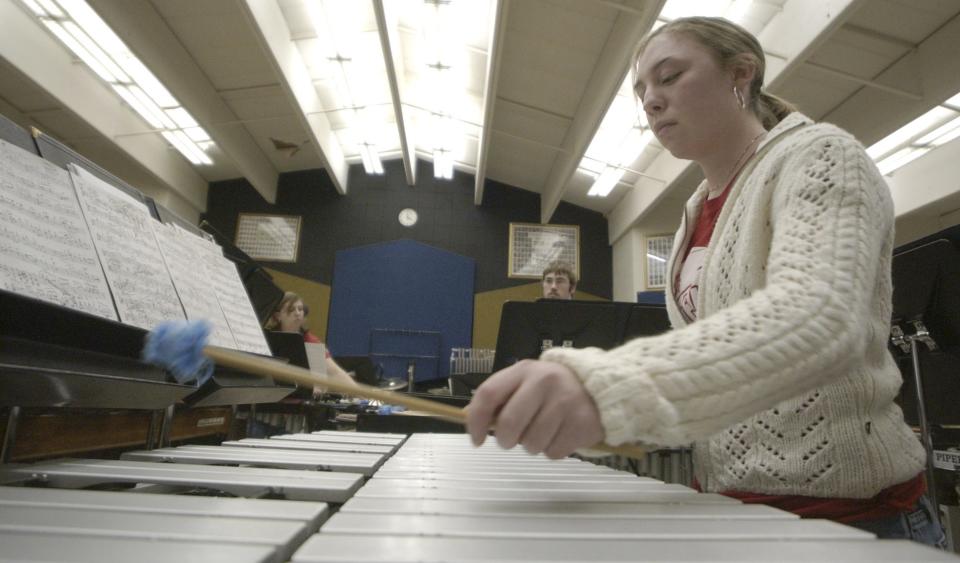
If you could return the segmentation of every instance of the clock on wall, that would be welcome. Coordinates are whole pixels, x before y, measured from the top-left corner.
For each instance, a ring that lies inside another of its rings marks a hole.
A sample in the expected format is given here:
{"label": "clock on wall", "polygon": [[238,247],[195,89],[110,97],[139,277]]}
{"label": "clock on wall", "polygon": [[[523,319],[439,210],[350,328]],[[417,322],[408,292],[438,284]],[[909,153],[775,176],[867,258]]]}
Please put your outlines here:
{"label": "clock on wall", "polygon": [[415,209],[410,208],[406,208],[401,210],[399,214],[398,219],[401,224],[406,227],[412,227],[417,223],[418,219],[418,214]]}

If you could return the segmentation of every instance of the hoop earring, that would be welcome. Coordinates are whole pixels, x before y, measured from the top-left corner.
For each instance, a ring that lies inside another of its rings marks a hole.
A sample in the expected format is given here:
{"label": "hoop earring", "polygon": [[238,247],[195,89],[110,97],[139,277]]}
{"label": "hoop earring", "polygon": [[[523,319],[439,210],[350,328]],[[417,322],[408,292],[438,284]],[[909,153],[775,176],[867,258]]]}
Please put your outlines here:
{"label": "hoop earring", "polygon": [[741,110],[744,110],[746,106],[745,100],[743,96],[739,90],[735,85],[733,91],[736,98],[739,106]]}

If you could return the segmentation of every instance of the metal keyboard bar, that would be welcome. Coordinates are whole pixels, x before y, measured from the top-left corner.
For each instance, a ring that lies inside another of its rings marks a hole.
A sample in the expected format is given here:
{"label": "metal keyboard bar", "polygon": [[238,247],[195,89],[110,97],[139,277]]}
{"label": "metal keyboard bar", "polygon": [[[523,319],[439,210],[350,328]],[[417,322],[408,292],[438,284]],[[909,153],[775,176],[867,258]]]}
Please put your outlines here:
{"label": "metal keyboard bar", "polygon": [[356,443],[369,443],[365,440],[376,439],[385,440],[398,445],[403,443],[408,438],[407,434],[369,432],[326,430],[313,431],[309,435],[325,437],[341,437],[356,441]]}
{"label": "metal keyboard bar", "polygon": [[378,454],[382,455],[389,454],[394,451],[395,447],[387,445],[353,444],[342,442],[327,442],[267,439],[246,438],[240,440],[223,442],[220,446],[229,447],[247,447],[260,448],[332,452]]}
{"label": "metal keyboard bar", "polygon": [[[394,462],[392,458],[381,469],[388,471],[397,471],[419,473],[439,473],[453,475],[486,475],[506,473],[520,475],[593,475],[598,474],[581,462],[581,467],[562,464],[551,466],[494,464],[481,462],[471,464],[463,462],[439,462],[435,463],[421,462]],[[610,475],[625,474],[612,468],[598,467],[599,472]]]}
{"label": "metal keyboard bar", "polygon": [[167,540],[161,543],[148,538],[108,538],[68,534],[12,532],[0,530],[0,543],[3,547],[1,557],[4,561],[35,562],[66,561],[85,563],[102,563],[106,560],[117,561],[136,561],[140,563],[169,563],[173,561],[202,561],[206,563],[265,563],[275,561],[275,552],[269,546],[253,545],[241,545],[213,542]]}
{"label": "metal keyboard bar", "polygon": [[693,497],[699,493],[678,485],[673,485],[680,489],[640,491],[592,491],[587,489],[573,490],[553,490],[491,489],[479,491],[470,491],[458,489],[426,489],[412,488],[408,490],[361,488],[356,494],[356,498],[402,498],[448,500],[505,500],[555,502],[642,502],[667,503],[681,501],[683,497]]}
{"label": "metal keyboard bar", "polygon": [[79,488],[112,483],[148,483],[220,490],[242,497],[258,497],[266,494],[279,495],[291,500],[310,500],[342,503],[352,496],[362,483],[362,478],[359,474],[238,467],[224,467],[207,465],[173,464],[133,461],[80,460],[64,461],[0,468],[0,483],[35,482],[63,488]]}
{"label": "metal keyboard bar", "polygon": [[[492,500],[454,500],[360,498],[354,497],[341,507],[338,513],[413,514],[432,514],[506,516],[544,516],[574,519],[647,519],[700,518],[745,519],[765,518],[770,519],[797,519],[797,515],[762,505],[745,505],[727,497],[716,495],[701,494],[682,497],[692,502],[676,503],[563,502],[496,501]],[[727,499],[717,502],[705,502],[700,497]]]}
{"label": "metal keyboard bar", "polygon": [[641,521],[621,519],[603,519],[581,520],[561,517],[533,516],[441,515],[380,514],[360,513],[337,513],[323,525],[324,533],[337,533],[463,537],[598,539],[669,539],[682,541],[708,539],[750,540],[778,538],[830,540],[843,539],[870,539],[874,537],[871,533],[825,520],[779,519],[758,518],[749,520],[703,519],[694,517],[666,520],[650,519]]}
{"label": "metal keyboard bar", "polygon": [[372,475],[383,459],[383,455],[329,452],[303,452],[292,450],[266,450],[244,447],[204,446],[183,446],[172,448],[164,448],[153,450],[138,450],[122,454],[121,459],[126,460],[225,465],[230,464],[259,466],[298,470],[323,471],[334,471]]}
{"label": "metal keyboard bar", "polygon": [[144,538],[155,542],[161,550],[165,541],[213,542],[237,545],[266,546],[273,552],[272,563],[281,563],[288,560],[293,551],[313,533],[301,522],[202,515],[134,513],[103,508],[72,507],[68,503],[57,506],[0,506],[0,531],[47,535],[79,535],[85,537],[99,537],[107,541],[114,538]]}
{"label": "metal keyboard bar", "polygon": [[585,476],[578,479],[574,478],[561,479],[550,477],[539,479],[513,479],[508,477],[501,480],[480,479],[460,481],[388,478],[375,478],[368,482],[364,489],[370,491],[386,491],[399,488],[409,491],[413,489],[456,490],[552,490],[585,491],[601,493],[616,492],[694,491],[682,485],[637,479],[627,480],[596,480]]}
{"label": "metal keyboard bar", "polygon": [[464,561],[468,553],[470,561],[486,561],[502,563],[534,561],[545,562],[589,561],[594,562],[737,562],[748,563],[829,561],[833,563],[852,563],[897,562],[926,563],[957,562],[954,555],[904,540],[888,541],[858,540],[807,541],[786,539],[741,541],[719,540],[676,541],[670,540],[622,540],[544,539],[420,537],[410,535],[366,536],[321,533],[310,538],[294,555],[292,563],[315,563],[356,560],[358,543],[362,542],[364,562]]}
{"label": "metal keyboard bar", "polygon": [[359,445],[386,446],[394,450],[403,442],[403,439],[373,436],[373,437],[360,436],[352,438],[347,436],[312,433],[299,433],[297,434],[291,434],[275,435],[269,438],[271,440],[285,440],[314,442],[328,444],[338,444],[336,443]]}
{"label": "metal keyboard bar", "polygon": [[124,492],[0,486],[0,507],[11,506],[60,506],[64,505],[94,509],[101,508],[127,512],[142,512],[156,514],[227,516],[234,518],[264,519],[302,522],[314,532],[329,515],[329,506],[322,502],[293,502],[281,500],[216,497],[204,497],[181,495],[148,495],[134,494],[137,488]]}
{"label": "metal keyboard bar", "polygon": [[469,473],[464,470],[457,470],[449,473],[433,471],[429,472],[416,472],[399,469],[395,470],[382,468],[374,475],[374,479],[412,479],[428,481],[456,482],[507,481],[524,481],[531,482],[554,481],[578,481],[586,477],[593,481],[616,483],[623,482],[660,482],[649,478],[636,476],[632,474],[620,471],[589,473],[578,472],[542,473],[529,472],[523,473],[516,473],[509,471],[476,471]]}

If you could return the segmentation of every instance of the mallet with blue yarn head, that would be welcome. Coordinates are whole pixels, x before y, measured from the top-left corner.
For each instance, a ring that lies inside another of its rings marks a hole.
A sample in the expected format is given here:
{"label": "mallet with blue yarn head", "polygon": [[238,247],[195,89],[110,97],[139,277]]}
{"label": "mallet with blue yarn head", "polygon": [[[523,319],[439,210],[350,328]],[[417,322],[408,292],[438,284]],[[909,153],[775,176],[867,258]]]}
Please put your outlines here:
{"label": "mallet with blue yarn head", "polygon": [[[147,335],[142,357],[147,361],[166,368],[178,382],[185,384],[196,382],[198,386],[205,382],[213,372],[214,363],[252,374],[271,377],[278,380],[310,387],[317,385],[341,394],[381,401],[388,404],[399,405],[442,419],[462,424],[466,423],[466,411],[449,405],[357,383],[327,379],[308,370],[272,359],[206,344],[212,326],[204,321],[171,321],[159,325]],[[642,457],[647,452],[642,448],[635,446],[610,446],[606,444],[597,444],[590,449],[632,457]]]}
{"label": "mallet with blue yarn head", "polygon": [[271,377],[278,380],[310,387],[317,385],[341,394],[378,400],[424,411],[434,416],[460,423],[465,422],[465,415],[461,409],[440,403],[388,391],[352,382],[346,382],[325,378],[308,370],[272,359],[215,346],[206,345],[212,325],[204,321],[172,321],[162,323],[147,335],[143,352],[144,360],[163,367],[180,383],[201,385],[211,376],[215,363],[252,374]]}

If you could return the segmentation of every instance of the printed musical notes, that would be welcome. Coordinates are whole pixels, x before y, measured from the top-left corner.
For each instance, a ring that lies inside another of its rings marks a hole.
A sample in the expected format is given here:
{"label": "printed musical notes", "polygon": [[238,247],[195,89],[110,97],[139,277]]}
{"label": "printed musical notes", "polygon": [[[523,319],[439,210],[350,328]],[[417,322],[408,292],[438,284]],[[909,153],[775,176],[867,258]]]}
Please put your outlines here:
{"label": "printed musical notes", "polygon": [[69,171],[98,255],[116,304],[121,322],[150,330],[162,321],[184,319],[184,313],[170,277],[163,262],[152,228],[154,221],[145,205],[75,165],[70,164]]}
{"label": "printed musical notes", "polygon": [[146,204],[72,164],[67,171],[0,139],[0,288],[150,330],[163,321],[187,318],[209,320],[214,327],[211,344],[269,355],[270,351],[252,305],[234,264],[225,258],[217,244],[152,219]]}
{"label": "printed musical notes", "polygon": [[195,237],[183,230],[170,225],[154,222],[154,231],[164,259],[185,312],[189,320],[205,319],[211,323],[213,328],[210,337],[210,343],[219,346],[237,349],[237,344],[219,303],[215,289],[211,283],[209,276],[205,274],[206,268],[201,252],[190,239]]}
{"label": "printed musical notes", "polygon": [[189,234],[189,238],[203,257],[203,263],[207,280],[215,289],[217,297],[231,331],[236,341],[238,349],[249,352],[271,355],[263,331],[238,272],[235,264],[223,256],[220,247],[213,243]]}
{"label": "printed musical notes", "polygon": [[85,223],[67,172],[18,147],[0,140],[0,288],[114,320],[117,315],[87,227]]}

